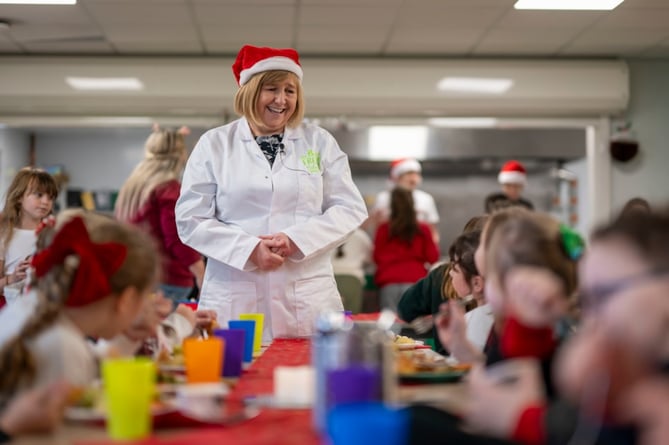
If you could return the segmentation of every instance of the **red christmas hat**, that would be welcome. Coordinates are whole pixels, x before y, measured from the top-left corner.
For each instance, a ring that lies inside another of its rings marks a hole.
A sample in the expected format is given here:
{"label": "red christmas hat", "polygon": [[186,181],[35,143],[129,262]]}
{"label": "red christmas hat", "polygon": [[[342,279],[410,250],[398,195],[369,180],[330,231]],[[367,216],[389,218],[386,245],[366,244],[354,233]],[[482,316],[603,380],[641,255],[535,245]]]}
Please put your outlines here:
{"label": "red christmas hat", "polygon": [[299,60],[299,56],[296,50],[289,48],[281,49],[266,47],[258,47],[250,45],[244,45],[240,50],[232,67],[233,72],[237,81],[240,86],[244,85],[254,75],[262,72],[275,70],[288,71],[294,73],[301,81],[303,77],[303,72]]}
{"label": "red christmas hat", "polygon": [[499,183],[504,184],[525,184],[527,175],[526,170],[522,163],[518,161],[514,160],[510,160],[503,165],[498,176]]}
{"label": "red christmas hat", "polygon": [[395,182],[402,174],[410,172],[414,172],[421,173],[421,166],[419,162],[415,159],[411,158],[405,158],[401,159],[398,159],[391,162],[390,178]]}

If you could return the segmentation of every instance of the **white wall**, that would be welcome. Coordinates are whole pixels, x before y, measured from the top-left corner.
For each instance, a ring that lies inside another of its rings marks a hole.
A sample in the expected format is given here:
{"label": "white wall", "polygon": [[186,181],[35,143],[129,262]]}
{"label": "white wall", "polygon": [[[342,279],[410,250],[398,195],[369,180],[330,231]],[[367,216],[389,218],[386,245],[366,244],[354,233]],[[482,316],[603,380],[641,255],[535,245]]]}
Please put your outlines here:
{"label": "white wall", "polygon": [[27,165],[29,161],[29,136],[27,132],[13,129],[0,129],[0,136],[0,207],[4,207],[5,193],[16,173],[19,169]]}
{"label": "white wall", "polygon": [[614,212],[619,210],[629,198],[640,196],[649,200],[652,204],[663,205],[669,204],[669,61],[653,60],[630,60],[631,76],[631,98],[628,115],[640,143],[640,155],[629,164],[612,163],[612,208]]}
{"label": "white wall", "polygon": [[[93,191],[98,190],[118,190],[133,169],[144,156],[144,142],[151,132],[151,128],[133,128],[121,129],[100,128],[96,129],[70,129],[44,130],[36,132],[36,164],[42,167],[58,164],[63,165],[70,178],[68,187]],[[194,131],[187,139],[187,146],[192,147],[201,133]]]}

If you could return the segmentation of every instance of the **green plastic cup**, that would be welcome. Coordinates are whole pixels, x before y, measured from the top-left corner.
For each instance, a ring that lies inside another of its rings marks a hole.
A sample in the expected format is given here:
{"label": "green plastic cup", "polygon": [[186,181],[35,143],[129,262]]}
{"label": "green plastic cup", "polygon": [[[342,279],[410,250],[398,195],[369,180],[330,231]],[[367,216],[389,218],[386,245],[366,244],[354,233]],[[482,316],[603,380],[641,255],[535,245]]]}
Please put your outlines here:
{"label": "green plastic cup", "polygon": [[152,426],[151,405],[155,392],[156,372],[155,365],[151,360],[144,358],[130,358],[126,359],[109,359],[102,362],[102,374],[107,414],[106,427],[110,437],[117,440],[127,440],[144,438],[150,435]]}

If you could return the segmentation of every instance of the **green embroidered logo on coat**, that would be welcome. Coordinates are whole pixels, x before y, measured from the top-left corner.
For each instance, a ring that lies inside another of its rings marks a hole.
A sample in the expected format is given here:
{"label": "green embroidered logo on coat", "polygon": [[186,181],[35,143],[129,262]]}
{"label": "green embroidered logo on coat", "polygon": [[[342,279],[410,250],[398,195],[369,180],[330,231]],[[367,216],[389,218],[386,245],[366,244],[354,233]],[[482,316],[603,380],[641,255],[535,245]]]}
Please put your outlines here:
{"label": "green embroidered logo on coat", "polygon": [[320,154],[310,149],[309,149],[306,154],[301,157],[301,161],[309,173],[320,173]]}

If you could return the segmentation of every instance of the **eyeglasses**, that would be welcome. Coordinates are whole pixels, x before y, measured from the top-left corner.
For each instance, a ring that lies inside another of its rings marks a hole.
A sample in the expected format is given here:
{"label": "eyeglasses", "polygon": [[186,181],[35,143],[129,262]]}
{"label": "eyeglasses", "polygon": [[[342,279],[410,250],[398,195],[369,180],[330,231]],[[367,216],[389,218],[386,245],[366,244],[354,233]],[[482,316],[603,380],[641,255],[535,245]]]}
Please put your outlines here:
{"label": "eyeglasses", "polygon": [[665,276],[669,276],[669,270],[664,268],[652,269],[648,271],[612,282],[593,286],[588,289],[581,289],[581,297],[583,302],[589,307],[596,307],[600,306],[613,295],[648,282]]}

